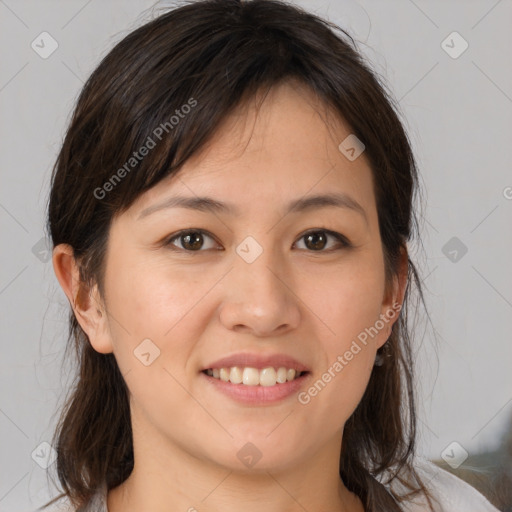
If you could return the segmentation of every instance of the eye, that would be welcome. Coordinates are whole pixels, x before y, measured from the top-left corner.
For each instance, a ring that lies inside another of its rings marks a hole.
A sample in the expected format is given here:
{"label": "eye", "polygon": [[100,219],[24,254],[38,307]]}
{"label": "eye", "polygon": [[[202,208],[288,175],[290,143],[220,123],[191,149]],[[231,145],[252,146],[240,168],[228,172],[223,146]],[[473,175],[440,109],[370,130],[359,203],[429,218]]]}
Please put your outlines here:
{"label": "eye", "polygon": [[[214,236],[202,229],[187,229],[174,234],[164,242],[164,245],[174,250],[189,252],[198,252],[202,249],[206,250],[215,248],[211,244],[204,246],[204,238],[214,240]],[[351,244],[345,236],[339,233],[333,231],[322,229],[311,230],[301,235],[296,244],[300,241],[305,240],[306,249],[315,252],[330,252],[337,249],[336,247],[324,250],[328,243],[329,238],[333,239],[337,241],[340,249],[351,247]],[[181,247],[174,243],[177,242]]]}
{"label": "eye", "polygon": [[[203,238],[208,238],[213,239],[212,235],[205,231],[200,229],[191,229],[187,230],[184,230],[177,233],[167,240],[164,245],[167,246],[174,250],[183,250],[189,252],[198,252],[199,248],[203,247]],[[176,247],[173,242],[177,240],[183,245],[180,247]],[[213,247],[207,247],[207,249],[211,249]]]}
{"label": "eye", "polygon": [[312,230],[302,235],[299,239],[299,241],[305,240],[305,246],[315,252],[330,252],[337,249],[335,247],[324,251],[325,247],[326,247],[328,238],[332,238],[336,240],[341,247],[338,247],[338,249],[351,247],[351,245],[347,238],[341,234],[330,230]]}

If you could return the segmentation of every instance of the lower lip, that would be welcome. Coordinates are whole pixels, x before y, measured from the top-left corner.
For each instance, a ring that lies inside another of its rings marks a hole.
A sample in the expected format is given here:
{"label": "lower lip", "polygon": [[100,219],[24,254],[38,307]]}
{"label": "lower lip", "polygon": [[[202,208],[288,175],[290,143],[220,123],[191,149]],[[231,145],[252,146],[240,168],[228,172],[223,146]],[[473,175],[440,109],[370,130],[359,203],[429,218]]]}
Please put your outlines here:
{"label": "lower lip", "polygon": [[285,399],[297,393],[311,374],[307,373],[292,381],[288,381],[285,383],[279,383],[273,386],[252,386],[241,384],[235,384],[218,379],[201,372],[200,374],[202,378],[206,379],[208,383],[221,392],[236,401],[247,404],[256,405],[264,405],[276,403]]}

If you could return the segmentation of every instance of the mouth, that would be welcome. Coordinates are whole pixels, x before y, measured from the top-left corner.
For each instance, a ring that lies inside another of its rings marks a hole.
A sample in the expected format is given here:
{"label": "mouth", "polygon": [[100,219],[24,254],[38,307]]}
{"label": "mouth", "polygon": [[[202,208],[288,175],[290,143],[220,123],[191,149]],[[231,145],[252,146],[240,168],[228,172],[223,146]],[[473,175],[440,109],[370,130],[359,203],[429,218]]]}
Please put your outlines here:
{"label": "mouth", "polygon": [[283,401],[291,398],[307,385],[307,381],[310,377],[310,371],[300,370],[283,367],[265,367],[261,369],[250,367],[231,367],[209,368],[198,373],[215,393],[219,393],[238,403],[252,407],[278,405]]}
{"label": "mouth", "polygon": [[206,364],[199,374],[214,393],[219,393],[239,403],[251,406],[264,406],[278,404],[285,399],[289,399],[305,386],[311,375],[311,369],[303,363],[288,354],[274,354],[250,353],[246,352],[230,355],[215,361]]}
{"label": "mouth", "polygon": [[254,386],[269,387],[282,385],[300,379],[310,372],[301,370],[294,368],[288,368],[283,366],[277,367],[270,366],[260,369],[248,366],[244,367],[236,366],[231,367],[211,368],[203,370],[202,373],[215,379],[228,383],[245,386]]}

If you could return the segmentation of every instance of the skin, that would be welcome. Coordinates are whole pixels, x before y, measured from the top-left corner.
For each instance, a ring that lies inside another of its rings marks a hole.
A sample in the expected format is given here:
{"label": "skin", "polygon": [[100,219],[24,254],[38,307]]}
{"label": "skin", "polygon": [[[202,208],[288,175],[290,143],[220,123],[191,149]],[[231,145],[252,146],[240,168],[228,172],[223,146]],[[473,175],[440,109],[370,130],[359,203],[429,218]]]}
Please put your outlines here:
{"label": "skin", "polygon": [[[165,180],[138,198],[129,210],[113,220],[106,257],[105,297],[95,287],[74,302],[79,291],[78,274],[71,247],[59,244],[53,252],[55,273],[94,349],[101,353],[113,352],[129,388],[135,459],[134,469],[128,480],[108,493],[108,512],[189,510],[230,511],[266,512],[335,510],[363,512],[362,502],[343,485],[338,470],[343,427],[361,399],[373,369],[376,350],[386,342],[397,315],[306,405],[299,404],[295,395],[273,405],[253,406],[239,404],[207,385],[199,373],[207,363],[238,352],[285,353],[307,364],[312,372],[303,390],[309,388],[350,346],[355,338],[395,304],[402,304],[406,281],[406,254],[399,274],[389,283],[385,283],[384,263],[371,170],[364,153],[351,163],[338,149],[339,143],[352,132],[341,119],[324,120],[322,105],[307,89],[291,81],[272,88],[257,114],[252,101],[228,118],[207,147],[188,161],[178,175]],[[235,204],[242,212],[239,216],[174,208],[161,210],[138,220],[142,210],[178,193],[189,196],[204,195]],[[333,192],[347,193],[363,207],[367,219],[352,209],[330,207],[282,215],[286,203],[304,196]],[[183,238],[174,239],[175,252],[158,242],[184,228],[206,229],[214,238],[204,235],[202,249],[186,252]],[[324,228],[343,234],[353,243],[349,249],[330,236],[325,248],[316,252],[303,233]],[[147,337],[160,349],[160,355],[147,367],[134,357],[133,350]],[[261,255],[249,265],[234,250],[249,235],[264,249]],[[263,457],[250,469],[242,464],[236,454],[248,441],[255,445]]]}

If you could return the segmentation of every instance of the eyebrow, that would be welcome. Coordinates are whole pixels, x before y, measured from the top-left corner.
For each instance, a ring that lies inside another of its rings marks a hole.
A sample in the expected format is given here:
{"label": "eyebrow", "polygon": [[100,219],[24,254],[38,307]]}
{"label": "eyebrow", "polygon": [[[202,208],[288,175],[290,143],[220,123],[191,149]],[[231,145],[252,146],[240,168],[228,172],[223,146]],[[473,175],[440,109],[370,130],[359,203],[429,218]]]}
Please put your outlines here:
{"label": "eyebrow", "polygon": [[[172,196],[159,203],[151,206],[145,209],[139,214],[138,219],[146,217],[153,213],[164,209],[175,208],[185,208],[205,212],[222,213],[236,216],[240,214],[239,210],[235,205],[218,201],[209,197],[202,197]],[[301,198],[290,202],[286,208],[284,214],[293,213],[301,213],[321,208],[330,207],[349,209],[360,214],[368,224],[367,216],[364,209],[355,199],[348,195],[343,193],[329,193],[331,194],[315,195]]]}

